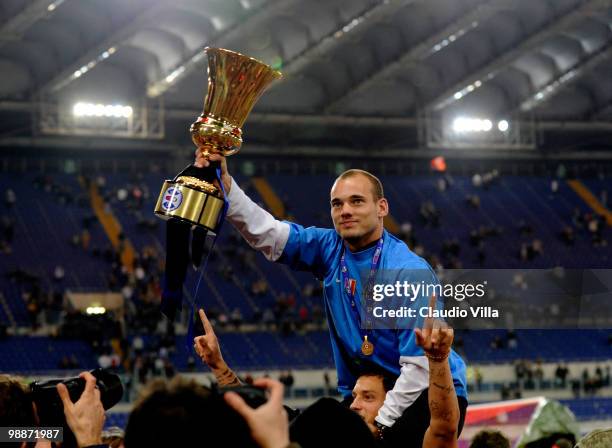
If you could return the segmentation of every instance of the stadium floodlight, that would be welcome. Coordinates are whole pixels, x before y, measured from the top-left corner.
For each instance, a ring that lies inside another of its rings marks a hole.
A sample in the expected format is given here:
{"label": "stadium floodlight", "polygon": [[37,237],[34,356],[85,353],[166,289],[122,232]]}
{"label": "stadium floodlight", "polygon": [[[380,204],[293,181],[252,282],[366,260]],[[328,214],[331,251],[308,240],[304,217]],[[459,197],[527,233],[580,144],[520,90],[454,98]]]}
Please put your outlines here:
{"label": "stadium floodlight", "polygon": [[86,308],[86,314],[91,315],[100,315],[105,313],[106,311],[105,307],[96,305],[92,306],[90,306]]}
{"label": "stadium floodlight", "polygon": [[506,120],[500,120],[498,123],[498,130],[502,132],[504,132],[508,131],[509,127],[509,122]]}
{"label": "stadium floodlight", "polygon": [[77,117],[102,117],[125,118],[130,118],[133,114],[133,109],[131,106],[119,105],[91,104],[93,103],[77,102],[73,108],[73,115]]}
{"label": "stadium floodlight", "polygon": [[493,129],[493,124],[491,120],[487,119],[464,117],[458,117],[453,121],[452,128],[455,133],[468,133],[485,132],[489,132]]}
{"label": "stadium floodlight", "polygon": [[57,7],[61,5],[65,0],[56,0],[47,6],[47,8],[48,12],[52,12],[57,9]]}

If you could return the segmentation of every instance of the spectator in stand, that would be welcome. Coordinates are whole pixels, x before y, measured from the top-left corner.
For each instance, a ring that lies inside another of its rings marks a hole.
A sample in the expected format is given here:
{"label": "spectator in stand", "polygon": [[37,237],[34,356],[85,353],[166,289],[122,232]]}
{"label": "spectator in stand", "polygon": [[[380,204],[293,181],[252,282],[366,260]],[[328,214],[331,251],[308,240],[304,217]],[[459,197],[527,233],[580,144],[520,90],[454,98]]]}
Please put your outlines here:
{"label": "spectator in stand", "polygon": [[8,188],[5,192],[5,204],[6,208],[10,210],[16,203],[17,198],[15,192],[10,188]]}
{"label": "spectator in stand", "polygon": [[427,226],[438,227],[440,218],[440,213],[432,201],[429,200],[422,203],[420,209],[420,214],[424,222]]}
{"label": "spectator in stand", "polygon": [[576,399],[580,398],[581,392],[581,384],[580,380],[576,379],[575,379],[571,381],[571,386],[573,395]]}
{"label": "spectator in stand", "polygon": [[473,372],[474,370],[474,375],[477,387],[477,390],[480,391],[482,390],[483,379],[483,375],[481,371],[478,367],[474,367]]}
{"label": "spectator in stand", "polygon": [[573,228],[570,226],[565,226],[561,232],[560,237],[561,241],[567,246],[573,246],[575,241],[575,237]]}
{"label": "spectator in stand", "polygon": [[271,330],[274,328],[276,320],[273,311],[269,308],[267,308],[263,311],[262,316],[262,325],[263,323],[265,329]]}
{"label": "spectator in stand", "polygon": [[293,375],[290,370],[285,373],[282,373],[279,379],[279,380],[285,387],[285,391],[290,394],[292,388],[295,382],[295,379]]}
{"label": "spectator in stand", "polygon": [[559,189],[559,183],[557,179],[553,179],[551,182],[550,186],[552,194],[554,195],[558,193]]}
{"label": "spectator in stand", "polygon": [[480,188],[482,185],[482,176],[479,174],[477,173],[473,175],[472,180],[472,185],[476,188]]}
{"label": "spectator in stand", "polygon": [[237,330],[239,330],[243,322],[243,318],[241,310],[237,307],[235,308],[234,308],[230,315],[230,319],[231,323],[235,328]]}
{"label": "spectator in stand", "polygon": [[81,245],[84,251],[88,251],[90,245],[91,239],[91,235],[90,233],[87,229],[83,229],[81,233],[80,238]]}
{"label": "spectator in stand", "polygon": [[535,368],[533,372],[533,376],[535,380],[537,388],[541,388],[542,387],[542,383],[544,376],[544,372],[542,366],[542,362],[541,360],[537,360]]}
{"label": "spectator in stand", "polygon": [[524,220],[521,220],[518,225],[519,234],[522,236],[529,236],[533,235],[533,231],[534,231],[532,226]]}
{"label": "spectator in stand", "polygon": [[446,191],[448,187],[448,183],[445,177],[439,177],[436,183],[438,191],[441,193],[447,192]]}
{"label": "spectator in stand", "polygon": [[68,369],[70,364],[69,357],[66,355],[64,355],[58,364],[58,368],[61,369]]}
{"label": "spectator in stand", "polygon": [[467,195],[466,198],[466,203],[471,207],[474,209],[479,209],[480,207],[480,198],[478,195],[474,194],[475,195]]}
{"label": "spectator in stand", "polygon": [[516,334],[513,330],[509,330],[506,338],[507,340],[507,344],[508,348],[513,349],[513,350],[517,348],[518,344],[518,342]]}
{"label": "spectator in stand", "polygon": [[555,385],[558,387],[565,388],[567,383],[567,376],[569,372],[568,368],[567,367],[562,365],[563,364],[558,364],[555,370]]}
{"label": "spectator in stand", "polygon": [[326,370],[325,369],[323,376],[324,383],[325,389],[325,394],[328,395],[331,393],[331,382],[329,374],[330,373]]}
{"label": "spectator in stand", "polygon": [[15,225],[14,218],[8,215],[3,215],[1,221],[2,227],[2,231],[3,239],[6,244],[10,246],[12,244],[14,237],[14,231]]}
{"label": "spectator in stand", "polygon": [[65,271],[62,265],[56,265],[54,269],[53,278],[55,282],[59,283],[64,279],[65,275]]}
{"label": "spectator in stand", "polygon": [[299,320],[301,327],[305,324],[309,323],[310,320],[309,311],[305,304],[302,304],[299,309],[298,312]]}
{"label": "spectator in stand", "polygon": [[410,222],[406,221],[401,224],[400,229],[400,233],[397,237],[406,243],[408,247],[413,248],[416,246],[417,242],[413,226]]}
{"label": "spectator in stand", "polygon": [[111,367],[112,365],[112,359],[109,353],[105,351],[105,352],[100,355],[98,359],[98,364],[100,368],[106,369]]}
{"label": "spectator in stand", "polygon": [[583,228],[584,224],[584,217],[579,208],[577,207],[576,207],[573,212],[572,217],[572,224],[578,229],[579,229]]}

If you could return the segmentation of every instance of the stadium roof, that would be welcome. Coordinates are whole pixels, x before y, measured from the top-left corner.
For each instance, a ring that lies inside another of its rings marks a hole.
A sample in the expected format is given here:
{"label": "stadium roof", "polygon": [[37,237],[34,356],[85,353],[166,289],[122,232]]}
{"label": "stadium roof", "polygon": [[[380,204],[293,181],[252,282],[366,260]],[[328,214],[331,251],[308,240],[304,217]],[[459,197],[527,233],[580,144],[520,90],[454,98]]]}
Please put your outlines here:
{"label": "stadium roof", "polygon": [[[416,133],[389,137],[389,129],[415,127],[422,114],[440,117],[461,114],[496,117],[518,117],[549,122],[598,122],[603,130],[612,118],[612,0],[130,0],[3,0],[0,4],[0,132],[6,136],[30,136],[41,117],[42,104],[54,104],[67,108],[77,101],[146,105],[163,108],[166,141],[182,141],[188,125],[201,110],[206,81],[206,60],[201,49],[206,46],[225,47],[257,58],[282,70],[286,76],[258,102],[245,136],[260,142],[356,144],[368,135],[361,128],[381,128],[387,136],[374,138],[384,146],[416,143]],[[351,129],[351,137],[337,136],[341,130]]]}

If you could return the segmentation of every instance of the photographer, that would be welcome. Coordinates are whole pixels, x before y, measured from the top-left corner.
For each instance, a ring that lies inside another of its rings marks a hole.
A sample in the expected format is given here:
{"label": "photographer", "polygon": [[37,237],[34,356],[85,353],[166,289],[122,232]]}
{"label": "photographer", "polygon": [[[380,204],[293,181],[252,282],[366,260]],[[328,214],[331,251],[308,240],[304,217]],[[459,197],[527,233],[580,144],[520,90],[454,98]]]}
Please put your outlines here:
{"label": "photographer", "polygon": [[[85,389],[76,403],[72,403],[65,385],[61,383],[57,385],[57,390],[63,405],[67,424],[75,437],[79,448],[90,448],[106,446],[101,444],[101,433],[105,417],[100,396],[100,392],[96,387],[96,379],[90,372],[84,372],[79,375],[85,382]],[[41,423],[28,386],[19,378],[6,375],[0,375],[0,427],[40,427]],[[40,448],[52,446],[50,442],[42,440],[35,444],[31,442],[18,442],[7,445],[22,448],[35,446]]]}
{"label": "photographer", "polygon": [[97,379],[89,372],[83,372],[78,376],[85,380],[85,388],[79,399],[74,403],[71,401],[67,387],[62,383],[57,384],[57,390],[63,405],[65,418],[68,425],[74,434],[79,448],[90,447],[103,447],[101,434],[104,425],[105,417],[104,409],[102,404],[100,391],[96,385]]}
{"label": "photographer", "polygon": [[[38,421],[33,404],[29,396],[29,392],[27,386],[20,378],[7,375],[0,375],[0,426],[5,427],[32,427],[37,426]],[[31,444],[17,442],[6,444],[7,447],[21,448],[34,446]]]}
{"label": "photographer", "polygon": [[267,389],[269,396],[268,400],[256,409],[251,409],[237,394],[231,393],[223,394],[181,377],[175,377],[172,381],[154,380],[144,388],[129,417],[126,429],[124,442],[126,448],[145,447],[172,447],[177,446],[245,448],[285,448],[289,446],[287,414],[282,406],[283,388],[279,382],[271,380],[259,380],[254,385]]}

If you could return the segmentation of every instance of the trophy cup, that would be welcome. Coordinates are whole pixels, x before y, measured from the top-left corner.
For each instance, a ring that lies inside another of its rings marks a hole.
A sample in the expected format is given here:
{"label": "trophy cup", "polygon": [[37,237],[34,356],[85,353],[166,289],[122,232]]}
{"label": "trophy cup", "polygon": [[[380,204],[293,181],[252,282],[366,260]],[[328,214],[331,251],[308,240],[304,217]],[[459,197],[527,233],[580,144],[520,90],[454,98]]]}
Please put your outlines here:
{"label": "trophy cup", "polygon": [[[164,289],[162,293],[162,312],[172,320],[182,305],[183,287],[189,262],[199,268],[205,250],[207,233],[211,231],[217,234],[223,221],[228,204],[220,177],[219,161],[203,168],[190,165],[172,179],[164,182],[154,211],[157,216],[167,220],[166,233],[166,268]],[[208,89],[203,112],[190,127],[193,143],[206,155],[215,153],[227,156],[237,153],[242,145],[242,126],[258,98],[275,79],[281,78],[281,73],[255,59],[225,49],[205,48],[208,59]]]}
{"label": "trophy cup", "polygon": [[[208,89],[203,112],[190,127],[192,140],[197,147],[203,149],[204,155],[218,153],[228,156],[238,152],[242,144],[242,126],[257,100],[274,80],[283,77],[280,72],[257,60],[228,50],[208,47],[205,49],[208,59]],[[220,224],[224,203],[223,192],[213,183],[216,178],[215,163],[206,168],[200,168],[190,165],[171,180],[166,180],[163,185],[155,209],[155,214],[164,219],[173,218],[215,232]]]}

